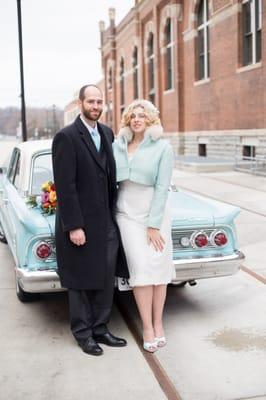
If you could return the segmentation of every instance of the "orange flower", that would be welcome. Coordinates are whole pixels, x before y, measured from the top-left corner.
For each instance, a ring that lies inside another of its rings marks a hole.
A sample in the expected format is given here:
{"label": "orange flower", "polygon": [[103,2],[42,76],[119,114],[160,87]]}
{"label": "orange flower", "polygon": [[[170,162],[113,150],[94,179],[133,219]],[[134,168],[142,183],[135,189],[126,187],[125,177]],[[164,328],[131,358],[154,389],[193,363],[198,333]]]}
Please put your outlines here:
{"label": "orange flower", "polygon": [[57,198],[56,196],[56,192],[53,190],[51,190],[49,196],[49,201],[52,203],[56,202]]}

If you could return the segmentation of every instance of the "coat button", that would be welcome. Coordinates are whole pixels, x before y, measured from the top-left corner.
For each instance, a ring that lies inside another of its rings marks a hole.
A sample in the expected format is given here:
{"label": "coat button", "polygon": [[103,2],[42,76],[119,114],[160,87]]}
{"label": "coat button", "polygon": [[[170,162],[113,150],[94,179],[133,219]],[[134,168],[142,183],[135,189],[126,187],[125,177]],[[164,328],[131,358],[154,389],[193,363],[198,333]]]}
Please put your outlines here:
{"label": "coat button", "polygon": [[103,174],[99,174],[99,178],[102,179],[104,178],[104,175]]}

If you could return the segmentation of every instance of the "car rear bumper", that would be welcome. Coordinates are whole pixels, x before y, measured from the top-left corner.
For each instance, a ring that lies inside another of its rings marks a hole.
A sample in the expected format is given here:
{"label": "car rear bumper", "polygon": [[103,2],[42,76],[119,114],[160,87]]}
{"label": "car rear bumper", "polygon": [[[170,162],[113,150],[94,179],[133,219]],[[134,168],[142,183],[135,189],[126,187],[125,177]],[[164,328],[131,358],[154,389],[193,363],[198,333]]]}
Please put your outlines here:
{"label": "car rear bumper", "polygon": [[[177,283],[183,281],[187,281],[208,278],[226,276],[235,274],[239,269],[245,257],[243,253],[237,250],[234,254],[221,257],[214,257],[206,258],[174,260],[175,276],[172,280],[172,283]],[[19,268],[16,268],[16,272],[17,278],[22,289],[26,292],[35,293],[54,292],[66,290],[61,286],[58,274],[54,271],[30,271]]]}
{"label": "car rear bumper", "polygon": [[244,254],[237,250],[234,254],[226,256],[205,258],[187,259],[174,260],[175,276],[172,281],[173,283],[177,283],[181,281],[187,281],[206,278],[226,276],[235,274],[239,270],[242,263],[245,258]]}
{"label": "car rear bumper", "polygon": [[54,271],[49,270],[39,271],[31,271],[20,268],[16,268],[16,275],[19,283],[21,287],[25,292],[34,293],[56,292],[65,290],[61,286],[58,274]]}

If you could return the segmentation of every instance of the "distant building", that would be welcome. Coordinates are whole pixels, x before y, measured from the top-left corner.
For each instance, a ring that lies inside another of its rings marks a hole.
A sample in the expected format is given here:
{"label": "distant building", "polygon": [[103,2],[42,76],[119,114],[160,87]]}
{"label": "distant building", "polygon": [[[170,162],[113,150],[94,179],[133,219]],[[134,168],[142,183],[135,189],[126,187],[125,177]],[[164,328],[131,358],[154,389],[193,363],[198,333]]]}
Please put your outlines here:
{"label": "distant building", "polygon": [[79,109],[77,104],[78,96],[78,90],[74,95],[72,101],[65,107],[64,112],[64,126],[65,126],[73,122],[76,117],[79,113]]}
{"label": "distant building", "polygon": [[115,9],[109,9],[109,27],[105,29],[104,22],[100,23],[102,65],[104,76],[104,89],[106,101],[105,122],[113,127],[114,131],[118,131],[122,111],[134,98],[146,98],[154,102],[159,109],[166,136],[170,138],[177,154],[189,154],[215,157],[232,158],[236,150],[241,154],[249,155],[260,154],[266,143],[266,13],[265,1],[260,0],[139,0],[120,23],[115,25]]}

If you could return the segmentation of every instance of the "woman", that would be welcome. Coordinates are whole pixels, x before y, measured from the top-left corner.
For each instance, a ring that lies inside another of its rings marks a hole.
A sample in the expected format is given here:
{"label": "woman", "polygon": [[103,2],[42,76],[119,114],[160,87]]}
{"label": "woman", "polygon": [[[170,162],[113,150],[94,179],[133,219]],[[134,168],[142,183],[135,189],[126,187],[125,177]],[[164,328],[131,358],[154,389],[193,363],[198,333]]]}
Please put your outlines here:
{"label": "woman", "polygon": [[143,346],[146,351],[153,352],[166,344],[166,340],[163,327],[162,317],[166,294],[167,284],[171,281],[173,274],[171,230],[171,222],[167,206],[168,192],[173,166],[173,151],[167,141],[161,139],[163,132],[159,117],[159,112],[151,102],[144,100],[136,100],[125,109],[122,118],[122,126],[117,140],[114,144],[114,152],[117,168],[117,182],[119,183],[117,209],[117,222],[119,226],[128,264],[130,275],[130,286],[132,286],[134,295],[143,325]]}

